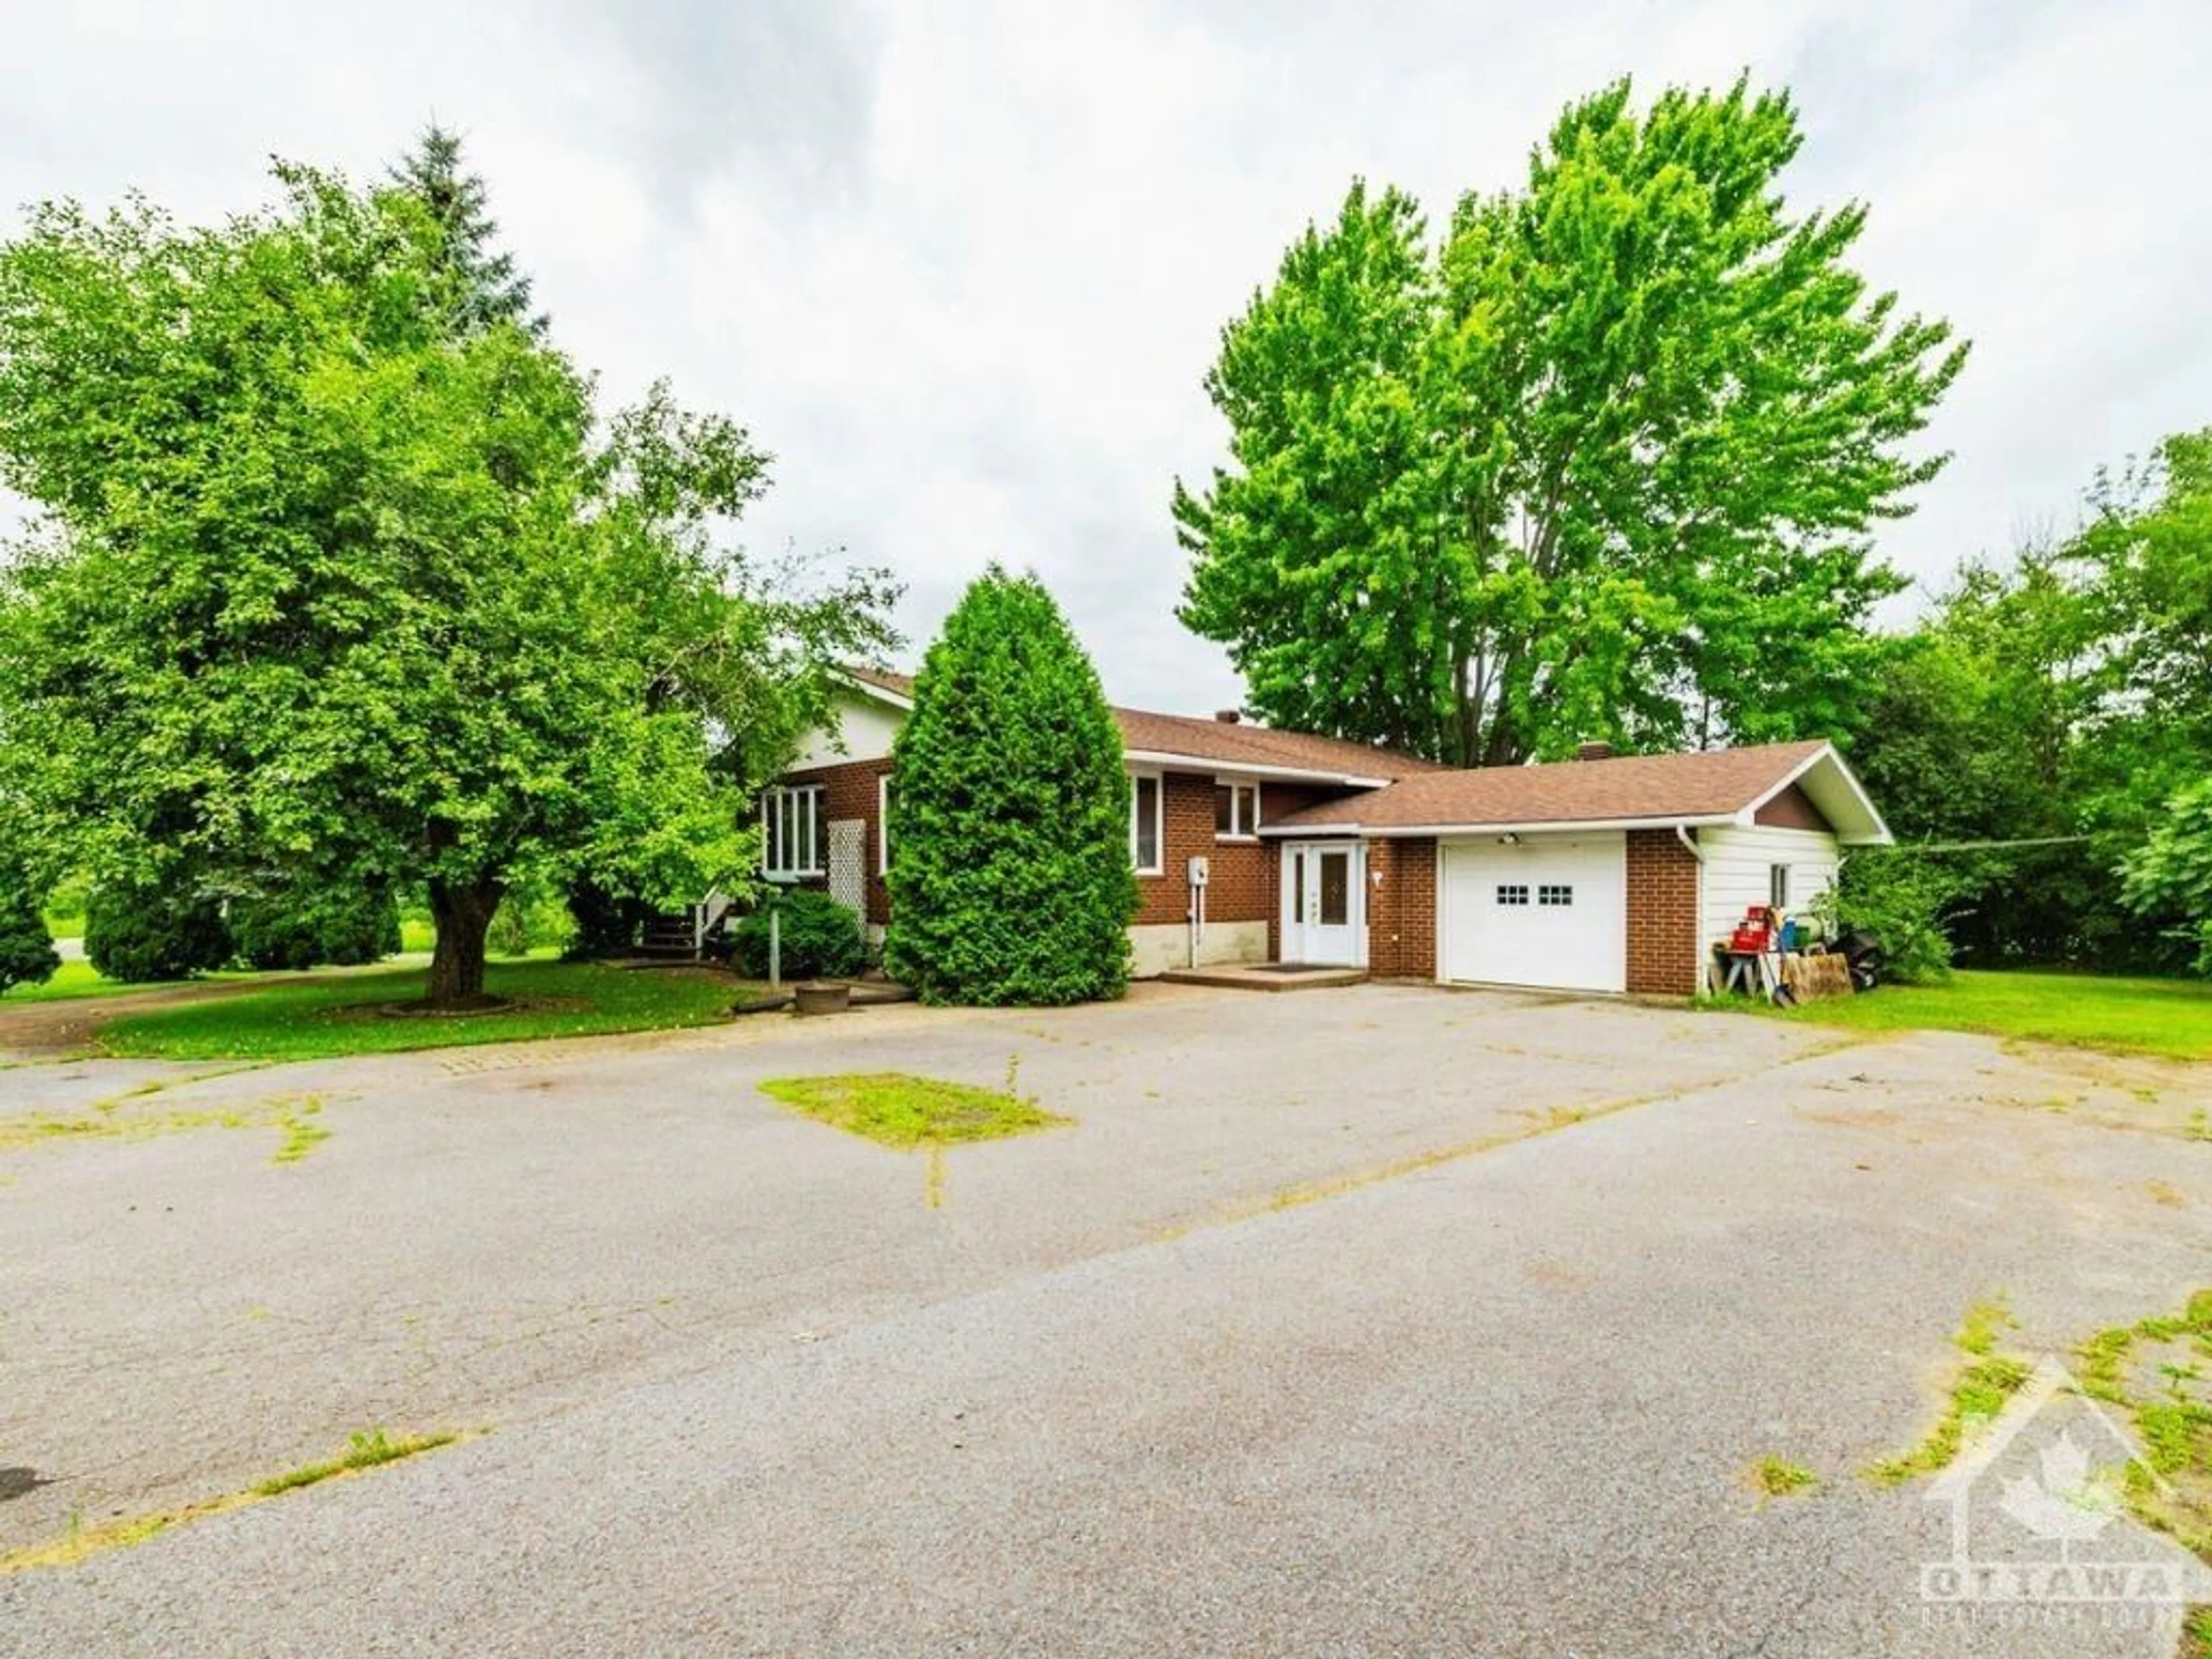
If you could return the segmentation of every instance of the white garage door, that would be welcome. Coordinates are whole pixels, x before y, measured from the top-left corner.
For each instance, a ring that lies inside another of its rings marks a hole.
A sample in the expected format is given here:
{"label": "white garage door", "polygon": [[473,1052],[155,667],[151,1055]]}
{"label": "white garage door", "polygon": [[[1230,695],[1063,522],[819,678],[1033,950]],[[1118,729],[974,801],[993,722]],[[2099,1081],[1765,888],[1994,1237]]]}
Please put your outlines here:
{"label": "white garage door", "polygon": [[1618,833],[1577,837],[1532,836],[1508,847],[1493,840],[1447,844],[1442,848],[1440,963],[1447,980],[1609,992],[1625,991],[1626,969],[1625,838]]}

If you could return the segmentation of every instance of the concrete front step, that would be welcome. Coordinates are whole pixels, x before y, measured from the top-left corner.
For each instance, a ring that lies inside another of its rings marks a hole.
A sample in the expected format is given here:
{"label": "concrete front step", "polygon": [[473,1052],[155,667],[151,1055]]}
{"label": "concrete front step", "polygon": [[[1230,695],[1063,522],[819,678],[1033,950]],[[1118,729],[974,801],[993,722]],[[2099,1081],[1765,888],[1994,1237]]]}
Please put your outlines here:
{"label": "concrete front step", "polygon": [[1169,970],[1159,977],[1168,982],[1277,993],[1333,988],[1364,982],[1369,976],[1365,969],[1287,963],[1227,963]]}

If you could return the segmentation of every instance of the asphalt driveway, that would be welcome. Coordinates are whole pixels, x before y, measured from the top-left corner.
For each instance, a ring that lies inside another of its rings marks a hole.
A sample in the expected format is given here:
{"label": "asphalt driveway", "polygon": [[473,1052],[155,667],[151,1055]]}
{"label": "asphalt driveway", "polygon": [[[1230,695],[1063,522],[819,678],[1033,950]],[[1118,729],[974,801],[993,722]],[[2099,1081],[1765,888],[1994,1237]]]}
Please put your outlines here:
{"label": "asphalt driveway", "polygon": [[[836,1021],[306,1065],[228,1075],[83,1064],[0,1071],[5,1115],[104,1122],[107,1133],[0,1139],[0,1550],[227,1492],[329,1451],[357,1429],[492,1431],[465,1445],[192,1525],[78,1566],[0,1577],[9,1653],[1564,1653],[2171,1652],[2171,1629],[1964,1624],[1921,1601],[1917,1574],[1945,1528],[1924,1489],[1875,1490],[1855,1473],[1926,1429],[1965,1309],[2002,1291],[2032,1352],[2174,1305],[2212,1276],[2212,1148],[2189,1130],[2212,1090],[2202,1072],[1930,1036],[1867,1044],[1753,1018],[1373,986],[1275,997],[1147,987],[1126,1005],[1042,1015],[879,1010]],[[1017,1088],[1078,1121],[1069,1129],[947,1153],[942,1172],[789,1115],[757,1092],[763,1077],[886,1068]],[[1823,1477],[1812,1496],[1763,1502],[1746,1472],[1773,1455]],[[329,1131],[295,1163],[270,1162],[300,1121]]]}

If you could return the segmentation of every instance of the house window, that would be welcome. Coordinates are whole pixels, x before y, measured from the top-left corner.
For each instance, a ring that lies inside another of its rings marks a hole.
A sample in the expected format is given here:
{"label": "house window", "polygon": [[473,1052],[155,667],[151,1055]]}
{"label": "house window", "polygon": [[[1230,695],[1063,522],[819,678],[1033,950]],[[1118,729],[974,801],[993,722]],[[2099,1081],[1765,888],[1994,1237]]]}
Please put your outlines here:
{"label": "house window", "polygon": [[1790,866],[1784,864],[1770,865],[1770,885],[1769,903],[1771,908],[1778,910],[1787,909],[1790,902]]}
{"label": "house window", "polygon": [[1131,809],[1131,851],[1133,866],[1139,874],[1159,874],[1163,868],[1162,778],[1152,775],[1140,775],[1132,777]]}
{"label": "house window", "polygon": [[1259,787],[1256,784],[1217,783],[1215,789],[1215,832],[1217,839],[1250,839],[1255,836],[1260,823]]}
{"label": "house window", "polygon": [[890,867],[889,841],[889,810],[890,790],[890,775],[887,773],[879,776],[877,825],[878,830],[878,874],[887,875]]}
{"label": "house window", "polygon": [[1572,906],[1574,890],[1571,884],[1539,884],[1537,895],[1539,907],[1565,908]]}
{"label": "house window", "polygon": [[1502,907],[1525,906],[1529,902],[1529,889],[1525,884],[1499,884],[1496,890],[1496,903]]}
{"label": "house window", "polygon": [[823,811],[822,786],[775,787],[765,791],[762,800],[764,837],[763,873],[772,879],[792,879],[823,874],[827,864],[827,823]]}

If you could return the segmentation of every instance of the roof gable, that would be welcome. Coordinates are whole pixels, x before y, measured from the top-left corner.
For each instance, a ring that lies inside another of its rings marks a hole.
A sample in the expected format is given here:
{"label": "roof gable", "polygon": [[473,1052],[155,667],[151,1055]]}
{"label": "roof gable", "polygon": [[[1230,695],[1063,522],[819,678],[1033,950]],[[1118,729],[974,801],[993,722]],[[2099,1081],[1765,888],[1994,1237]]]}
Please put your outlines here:
{"label": "roof gable", "polygon": [[[1112,710],[1129,757],[1139,763],[1200,762],[1207,769],[1282,772],[1345,782],[1382,782],[1419,772],[1442,770],[1434,763],[1397,751],[1344,739],[1279,730],[1248,722],[1173,714],[1115,707]],[[912,708],[914,678],[885,671],[848,668],[844,674],[857,686],[904,710]]]}
{"label": "roof gable", "polygon": [[1845,843],[1887,842],[1889,834],[1869,798],[1829,743],[1815,741],[1746,748],[1429,773],[1404,777],[1383,787],[1305,810],[1273,822],[1267,834],[1330,829],[1385,834],[1568,826],[1750,823],[1760,807],[1796,786]]}

